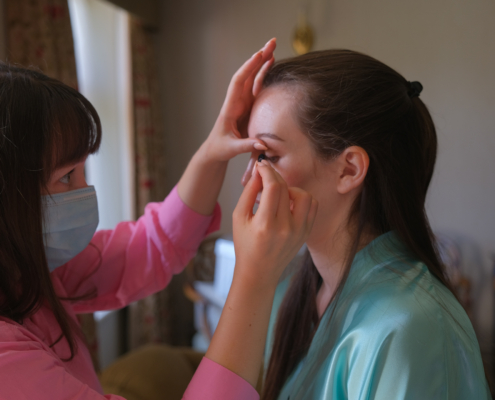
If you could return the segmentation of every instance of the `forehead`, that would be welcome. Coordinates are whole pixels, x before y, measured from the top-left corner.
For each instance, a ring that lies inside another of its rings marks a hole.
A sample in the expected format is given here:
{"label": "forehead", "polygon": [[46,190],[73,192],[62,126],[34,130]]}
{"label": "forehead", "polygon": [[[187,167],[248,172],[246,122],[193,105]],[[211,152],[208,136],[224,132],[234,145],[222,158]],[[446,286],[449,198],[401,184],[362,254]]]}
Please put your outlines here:
{"label": "forehead", "polygon": [[296,118],[296,104],[300,97],[297,92],[292,91],[287,88],[275,86],[262,90],[256,99],[253,106],[248,127],[248,133],[251,138],[261,134],[274,134],[281,138],[284,142],[291,143],[295,141],[308,140],[300,128]]}

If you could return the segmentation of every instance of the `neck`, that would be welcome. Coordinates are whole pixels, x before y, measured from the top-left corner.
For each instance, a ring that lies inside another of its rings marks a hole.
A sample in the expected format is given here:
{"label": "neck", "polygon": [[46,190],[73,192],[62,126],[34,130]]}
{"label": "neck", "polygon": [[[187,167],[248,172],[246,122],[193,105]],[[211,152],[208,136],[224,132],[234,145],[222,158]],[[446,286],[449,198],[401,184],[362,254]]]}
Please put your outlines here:
{"label": "neck", "polygon": [[325,234],[317,238],[310,238],[307,243],[308,248],[315,266],[323,280],[322,289],[329,290],[333,293],[339,284],[345,265],[345,260],[348,254],[352,239],[346,229],[334,229],[329,231]]}
{"label": "neck", "polygon": [[[313,231],[307,243],[308,248],[315,266],[323,280],[322,284],[317,295],[317,303],[318,315],[321,317],[335,293],[345,271],[350,251],[354,243],[356,235],[356,229],[351,229],[347,226],[346,221],[340,221],[339,225],[327,229],[323,232]],[[374,236],[364,231],[361,236],[357,251],[360,250],[373,240]]]}

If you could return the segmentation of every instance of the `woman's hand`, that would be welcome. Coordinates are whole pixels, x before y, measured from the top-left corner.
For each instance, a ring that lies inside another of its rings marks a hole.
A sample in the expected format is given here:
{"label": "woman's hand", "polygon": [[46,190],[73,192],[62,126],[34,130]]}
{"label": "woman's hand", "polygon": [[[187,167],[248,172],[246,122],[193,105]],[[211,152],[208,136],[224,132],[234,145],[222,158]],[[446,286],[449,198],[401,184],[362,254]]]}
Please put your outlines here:
{"label": "woman's hand", "polygon": [[[250,282],[257,286],[266,284],[271,285],[276,285],[283,270],[293,258],[306,240],[310,233],[317,212],[317,202],[309,193],[297,188],[288,188],[284,180],[270,165],[267,161],[256,162],[250,181],[247,184],[233,215],[233,230],[236,255],[236,274],[242,275],[242,281],[246,284]],[[253,215],[253,208],[257,195],[261,191],[260,203],[257,212]]]}
{"label": "woman's hand", "polygon": [[274,61],[273,53],[276,46],[276,38],[268,41],[263,48],[246,61],[234,75],[230,83],[224,103],[214,126],[204,145],[206,149],[205,156],[218,161],[227,161],[239,154],[253,151],[253,148],[257,150],[267,150],[266,146],[258,139],[247,138],[247,126],[251,109],[256,95],[261,91],[263,79]]}
{"label": "woman's hand", "polygon": [[[310,233],[317,211],[317,202],[307,193],[302,190],[288,187],[281,177],[268,163],[257,163],[234,212],[234,240],[236,255],[236,263],[233,282],[218,325],[207,352],[206,357],[227,368],[255,386],[259,375],[274,295],[276,286],[282,271],[295,255]],[[257,195],[263,189],[257,213],[252,214]]]}
{"label": "woman's hand", "polygon": [[209,215],[213,212],[224,178],[229,160],[239,154],[253,151],[253,149],[262,151],[267,149],[261,140],[248,138],[246,130],[250,112],[255,96],[261,91],[263,78],[274,61],[273,52],[276,46],[276,39],[271,39],[264,47],[243,64],[231,80],[225,101],[215,124],[207,139],[192,158],[178,184],[178,193],[184,203],[197,212],[204,215]]}

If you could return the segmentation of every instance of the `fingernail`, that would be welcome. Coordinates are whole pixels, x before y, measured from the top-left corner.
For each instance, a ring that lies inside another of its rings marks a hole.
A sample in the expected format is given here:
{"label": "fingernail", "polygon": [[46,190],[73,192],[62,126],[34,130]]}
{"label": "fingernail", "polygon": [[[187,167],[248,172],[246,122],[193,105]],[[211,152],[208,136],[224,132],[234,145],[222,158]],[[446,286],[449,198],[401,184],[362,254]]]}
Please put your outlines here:
{"label": "fingernail", "polygon": [[258,142],[257,142],[253,144],[253,147],[258,150],[261,150],[264,151],[269,149],[264,145]]}
{"label": "fingernail", "polygon": [[270,165],[267,160],[263,159],[261,162],[262,165],[266,166],[270,166]]}
{"label": "fingernail", "polygon": [[253,54],[254,55],[250,58],[254,58],[263,53],[263,50],[261,50]]}
{"label": "fingernail", "polygon": [[251,175],[252,177],[256,176],[257,172],[257,163],[255,163],[253,168],[252,171]]}

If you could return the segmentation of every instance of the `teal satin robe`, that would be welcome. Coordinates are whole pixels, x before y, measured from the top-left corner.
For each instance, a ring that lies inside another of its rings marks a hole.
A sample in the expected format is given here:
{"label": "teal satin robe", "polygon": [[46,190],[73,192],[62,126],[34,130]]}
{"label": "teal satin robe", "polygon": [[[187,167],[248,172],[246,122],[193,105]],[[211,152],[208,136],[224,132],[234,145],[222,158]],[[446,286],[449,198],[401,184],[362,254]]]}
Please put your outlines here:
{"label": "teal satin robe", "polygon": [[[307,354],[287,380],[279,396],[279,400],[298,400],[302,399],[321,400],[414,400],[480,400],[491,399],[485,377],[478,343],[471,323],[463,309],[451,293],[435,278],[430,274],[426,266],[413,257],[393,233],[389,232],[377,238],[356,255],[342,293],[336,305],[332,303],[323,316]],[[276,292],[269,328],[265,365],[268,365],[278,310],[289,283],[288,279],[280,284]],[[334,316],[329,318],[334,307]]]}

